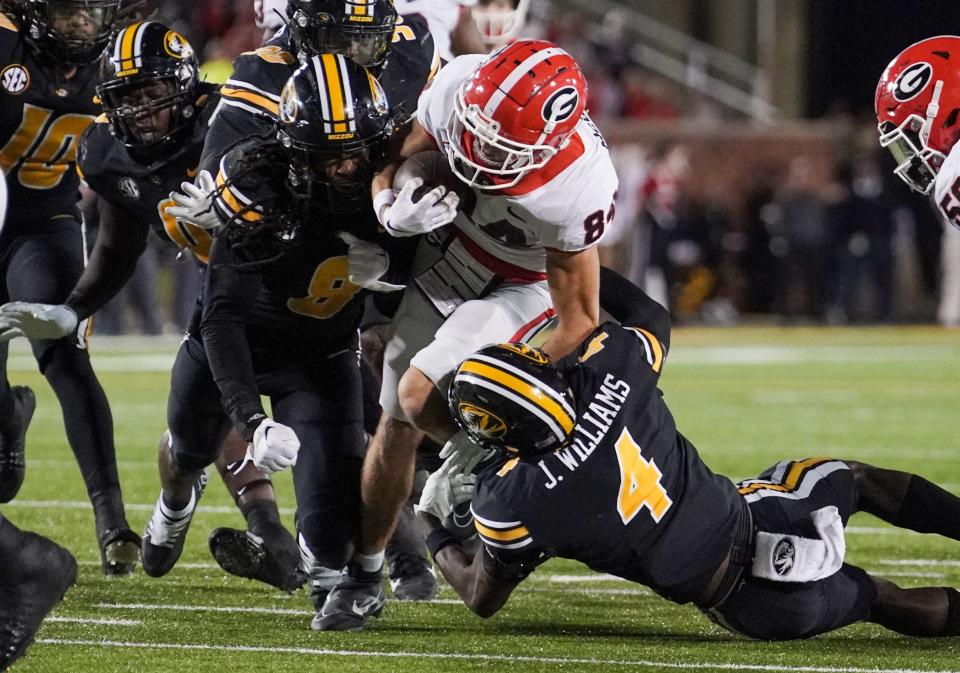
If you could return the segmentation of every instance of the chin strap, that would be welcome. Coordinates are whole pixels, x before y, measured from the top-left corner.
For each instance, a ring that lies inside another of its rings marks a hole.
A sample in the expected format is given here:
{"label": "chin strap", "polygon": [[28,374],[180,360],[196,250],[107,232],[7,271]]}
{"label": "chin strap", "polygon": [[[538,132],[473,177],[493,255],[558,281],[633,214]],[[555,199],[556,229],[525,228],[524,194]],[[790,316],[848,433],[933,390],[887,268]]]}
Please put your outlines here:
{"label": "chin strap", "polygon": [[944,84],[943,80],[937,80],[931,100],[926,109],[926,118],[919,134],[923,143],[923,146],[926,147],[927,143],[934,120],[939,112],[939,101]]}

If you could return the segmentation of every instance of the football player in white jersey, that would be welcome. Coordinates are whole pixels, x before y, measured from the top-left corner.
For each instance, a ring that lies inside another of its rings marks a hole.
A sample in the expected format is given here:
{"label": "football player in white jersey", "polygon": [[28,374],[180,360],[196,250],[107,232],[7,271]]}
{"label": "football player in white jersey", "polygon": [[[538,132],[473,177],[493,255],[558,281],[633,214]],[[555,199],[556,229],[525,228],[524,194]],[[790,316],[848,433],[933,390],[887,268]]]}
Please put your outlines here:
{"label": "football player in white jersey", "polygon": [[524,27],[531,0],[478,0],[476,7],[471,12],[487,51],[501,47],[516,39]]}
{"label": "football player in white jersey", "polygon": [[934,193],[936,202],[948,222],[960,228],[960,151],[953,151],[960,136],[960,68],[951,57],[960,58],[960,36],[938,36],[915,43],[899,54],[886,68],[879,81],[875,97],[875,106],[881,145],[892,153],[898,164],[894,172],[914,190],[922,194]]}
{"label": "football player in white jersey", "polygon": [[[584,113],[588,86],[572,56],[546,41],[519,41],[490,56],[461,56],[443,68],[421,97],[416,119],[400,153],[401,159],[429,149],[444,151],[455,174],[469,188],[461,205],[457,195],[438,186],[414,202],[413,192],[422,186],[420,179],[409,180],[396,196],[391,188],[399,159],[374,178],[375,209],[384,228],[395,237],[429,233],[420,243],[411,280],[392,324],[393,334],[386,347],[381,398],[384,413],[364,463],[362,536],[355,563],[368,572],[377,570],[400,507],[411,491],[415,450],[425,433],[445,447],[442,457],[461,453],[465,462],[477,451],[451,420],[445,394],[453,370],[472,350],[495,341],[518,341],[556,314],[556,328],[543,347],[554,358],[567,354],[599,323],[599,262],[596,247],[613,219],[617,177],[601,134]],[[359,588],[356,596],[343,596],[344,601],[363,599]]]}
{"label": "football player in white jersey", "polygon": [[477,0],[395,0],[395,7],[400,15],[419,14],[426,19],[435,44],[443,60],[450,63],[456,55],[487,52],[472,16],[472,9]]}
{"label": "football player in white jersey", "polygon": [[880,78],[876,92],[875,103],[881,146],[890,150],[898,164],[894,172],[914,190],[925,195],[933,192],[934,200],[944,219],[952,225],[944,230],[941,264],[943,271],[938,319],[944,324],[955,324],[960,310],[960,253],[958,242],[960,235],[960,152],[957,141],[960,136],[960,67],[956,64],[960,54],[960,36],[938,36],[920,41],[907,48],[891,61]]}

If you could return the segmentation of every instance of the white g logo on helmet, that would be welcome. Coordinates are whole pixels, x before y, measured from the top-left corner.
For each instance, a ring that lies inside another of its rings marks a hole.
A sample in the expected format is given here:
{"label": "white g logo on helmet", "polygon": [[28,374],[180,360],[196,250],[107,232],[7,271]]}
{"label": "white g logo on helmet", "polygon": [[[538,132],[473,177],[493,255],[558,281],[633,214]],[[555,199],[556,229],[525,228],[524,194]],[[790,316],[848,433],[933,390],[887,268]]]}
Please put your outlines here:
{"label": "white g logo on helmet", "polygon": [[922,92],[932,79],[933,69],[929,63],[924,62],[920,62],[911,65],[902,72],[895,82],[893,94],[894,98],[900,102],[905,102],[911,100]]}
{"label": "white g logo on helmet", "polygon": [[542,108],[542,116],[545,121],[557,123],[562,122],[570,118],[574,113],[578,106],[580,95],[576,88],[571,86],[567,86],[562,88],[549,97]]}

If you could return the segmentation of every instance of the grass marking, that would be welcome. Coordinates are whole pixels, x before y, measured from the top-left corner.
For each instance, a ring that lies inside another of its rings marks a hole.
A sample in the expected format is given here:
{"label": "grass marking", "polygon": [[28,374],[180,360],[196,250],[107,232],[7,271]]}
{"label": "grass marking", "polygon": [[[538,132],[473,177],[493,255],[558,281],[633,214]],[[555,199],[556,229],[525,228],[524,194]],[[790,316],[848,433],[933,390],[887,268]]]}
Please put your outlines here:
{"label": "grass marking", "polygon": [[64,623],[90,625],[125,626],[139,626],[143,624],[143,620],[92,618],[61,616],[50,616],[45,619],[43,623]]}
{"label": "grass marking", "polygon": [[955,670],[941,670],[866,668],[786,665],[766,665],[746,663],[675,662],[646,660],[609,660],[594,658],[545,657],[539,656],[455,653],[361,651],[298,647],[276,647],[237,645],[126,642],[120,641],[45,638],[37,639],[37,643],[51,645],[173,650],[188,650],[351,657],[432,659],[484,661],[524,662],[546,664],[644,667],[653,669],[698,670],[710,669],[776,672],[825,673],[960,673]]}

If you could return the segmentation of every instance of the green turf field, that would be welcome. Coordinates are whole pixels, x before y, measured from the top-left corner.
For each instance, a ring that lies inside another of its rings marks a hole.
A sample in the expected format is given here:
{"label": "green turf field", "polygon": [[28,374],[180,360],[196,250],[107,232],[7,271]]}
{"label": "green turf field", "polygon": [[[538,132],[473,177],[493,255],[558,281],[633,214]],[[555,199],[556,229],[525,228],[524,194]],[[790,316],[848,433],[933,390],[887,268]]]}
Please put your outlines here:
{"label": "green turf field", "polygon": [[[1,511],[18,525],[49,535],[72,550],[81,562],[79,581],[40,632],[39,641],[14,671],[81,673],[212,671],[551,671],[683,670],[804,671],[960,671],[960,641],[903,639],[872,625],[860,625],[801,644],[757,644],[735,637],[712,625],[693,608],[674,606],[638,586],[595,575],[574,562],[550,561],[518,589],[505,609],[488,621],[473,617],[445,586],[440,600],[430,604],[389,603],[383,617],[361,634],[320,634],[309,631],[310,606],[305,592],[290,597],[222,574],[207,553],[206,534],[215,526],[242,524],[219,480],[213,480],[194,520],[181,564],[163,580],[151,580],[141,573],[128,580],[106,581],[100,573],[91,516],[77,467],[64,439],[58,405],[21,346],[11,358],[11,381],[35,387],[39,406],[28,436],[28,475],[18,500]],[[921,473],[960,494],[960,332],[930,329],[828,330],[731,329],[676,331],[662,385],[679,425],[714,469],[736,479],[752,476],[778,459],[828,454]],[[123,484],[132,527],[142,530],[159,489],[154,456],[157,437],[164,428],[167,373],[176,341],[148,344],[94,343],[94,357],[114,410]],[[960,543],[898,531],[862,514],[848,528],[848,560],[909,587],[927,584],[960,586]],[[286,521],[292,525],[292,488],[287,475],[277,479]]]}

